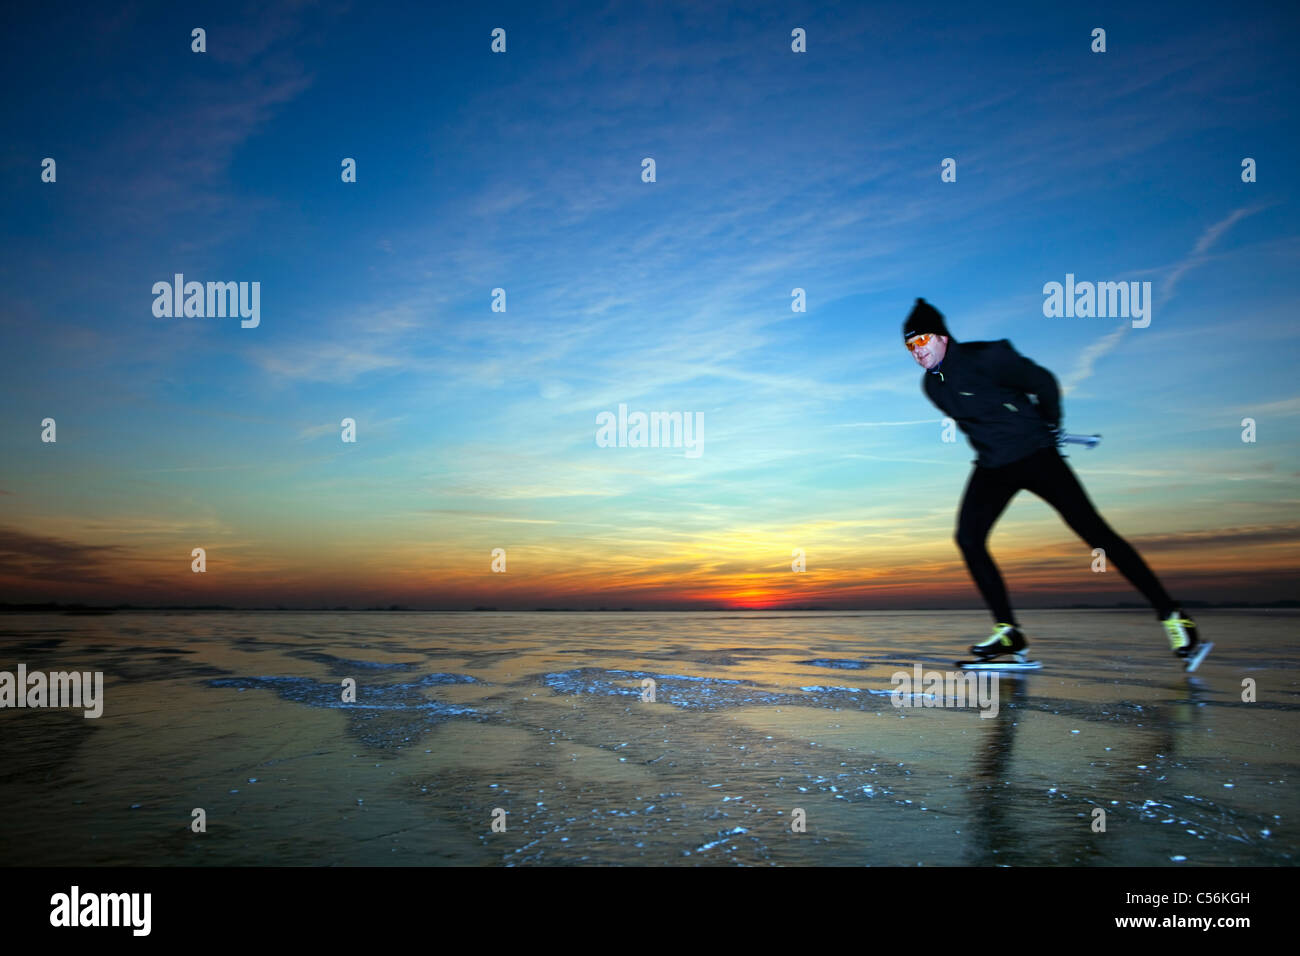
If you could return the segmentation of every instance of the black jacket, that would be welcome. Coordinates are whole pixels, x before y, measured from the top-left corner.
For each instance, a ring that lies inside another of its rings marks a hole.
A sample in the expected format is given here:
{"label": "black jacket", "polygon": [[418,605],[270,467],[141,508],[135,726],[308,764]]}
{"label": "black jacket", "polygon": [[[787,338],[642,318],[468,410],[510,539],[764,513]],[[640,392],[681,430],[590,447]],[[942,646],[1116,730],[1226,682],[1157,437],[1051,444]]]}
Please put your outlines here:
{"label": "black jacket", "polygon": [[[922,386],[929,400],[958,423],[977,453],[976,465],[995,468],[1017,461],[1044,447],[1055,447],[1055,441],[1048,428],[1059,426],[1061,418],[1059,387],[1053,374],[1016,352],[1007,338],[998,341],[961,343],[950,340],[945,357],[937,371],[925,371]],[[1030,402],[1029,395],[1036,396],[1036,404]]]}

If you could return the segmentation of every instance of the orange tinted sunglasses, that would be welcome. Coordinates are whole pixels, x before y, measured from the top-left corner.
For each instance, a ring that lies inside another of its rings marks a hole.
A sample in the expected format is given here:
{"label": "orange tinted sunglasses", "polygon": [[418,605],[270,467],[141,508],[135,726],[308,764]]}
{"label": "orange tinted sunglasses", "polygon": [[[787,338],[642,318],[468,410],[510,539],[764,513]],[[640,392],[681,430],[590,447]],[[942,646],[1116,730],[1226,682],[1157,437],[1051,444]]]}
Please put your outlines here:
{"label": "orange tinted sunglasses", "polygon": [[918,347],[927,344],[933,337],[933,333],[925,333],[914,337],[905,343],[909,351],[914,351]]}

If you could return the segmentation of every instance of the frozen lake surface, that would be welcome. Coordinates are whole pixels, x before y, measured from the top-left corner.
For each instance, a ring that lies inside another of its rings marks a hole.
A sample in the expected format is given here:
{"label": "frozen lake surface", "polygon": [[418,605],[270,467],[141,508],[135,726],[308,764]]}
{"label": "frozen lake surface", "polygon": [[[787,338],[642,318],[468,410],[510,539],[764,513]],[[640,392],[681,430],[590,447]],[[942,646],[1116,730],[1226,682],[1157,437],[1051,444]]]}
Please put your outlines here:
{"label": "frozen lake surface", "polygon": [[[990,628],[982,612],[435,613],[125,612],[99,617],[15,613],[0,617],[0,671],[103,671],[104,711],[98,720],[69,709],[0,709],[0,865],[1162,865],[1292,865],[1299,849],[1295,780],[1300,744],[1300,613],[1286,610],[1196,611],[1203,637],[1217,646],[1196,674],[1184,675],[1152,614],[1138,611],[1024,611],[1021,619],[1043,671],[996,679],[997,715],[984,718],[976,705],[931,707],[918,686],[908,708],[895,706],[893,674],[944,671]],[[206,833],[190,829],[196,807],[206,814]],[[356,683],[356,701],[344,700],[343,681]],[[654,681],[654,703],[642,699],[646,679]]]}

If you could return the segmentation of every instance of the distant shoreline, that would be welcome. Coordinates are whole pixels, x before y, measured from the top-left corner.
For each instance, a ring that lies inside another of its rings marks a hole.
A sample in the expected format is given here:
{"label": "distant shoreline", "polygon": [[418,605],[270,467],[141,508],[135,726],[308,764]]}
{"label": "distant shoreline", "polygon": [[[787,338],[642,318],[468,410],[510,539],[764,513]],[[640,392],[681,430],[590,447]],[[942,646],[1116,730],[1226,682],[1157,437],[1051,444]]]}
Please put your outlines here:
{"label": "distant shoreline", "polygon": [[[722,612],[746,613],[833,612],[852,613],[876,611],[984,611],[983,607],[904,608],[832,607],[804,605],[763,608],[740,608],[720,606],[687,608],[575,607],[500,608],[479,606],[467,608],[415,608],[399,605],[363,607],[340,606],[330,607],[238,607],[222,605],[89,605],[77,603],[16,603],[0,602],[0,613],[62,613],[72,615],[105,615],[123,611],[200,611],[326,613],[412,612],[416,613],[680,613]],[[1300,609],[1300,599],[1280,599],[1267,602],[1220,602],[1186,601],[1182,606],[1187,609]],[[1116,602],[1111,604],[1078,603],[1021,608],[1026,611],[1091,609],[1100,610],[1150,610],[1148,605],[1135,602]]]}

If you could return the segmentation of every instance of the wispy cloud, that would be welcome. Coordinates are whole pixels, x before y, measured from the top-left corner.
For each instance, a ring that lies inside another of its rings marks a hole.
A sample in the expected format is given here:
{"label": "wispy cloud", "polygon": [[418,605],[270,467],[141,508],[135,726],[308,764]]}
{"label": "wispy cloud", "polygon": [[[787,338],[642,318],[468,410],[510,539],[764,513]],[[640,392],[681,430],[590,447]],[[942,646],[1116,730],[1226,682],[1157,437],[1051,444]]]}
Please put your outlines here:
{"label": "wispy cloud", "polygon": [[410,368],[412,361],[408,356],[386,354],[345,342],[306,342],[295,346],[284,344],[253,346],[247,349],[246,355],[268,375],[281,380],[301,380],[334,383],[349,383],[370,372]]}
{"label": "wispy cloud", "polygon": [[924,420],[894,421],[841,423],[835,427],[847,427],[851,428],[862,427],[908,426],[912,425],[933,424],[941,423],[943,419],[928,419]]}
{"label": "wispy cloud", "polygon": [[1288,416],[1300,414],[1300,396],[1276,401],[1249,405],[1239,405],[1236,409],[1236,414],[1255,417],[1263,415],[1276,416]]}
{"label": "wispy cloud", "polygon": [[[1263,206],[1240,208],[1232,211],[1228,216],[1206,228],[1197,239],[1190,254],[1172,267],[1164,280],[1161,290],[1162,303],[1171,298],[1179,281],[1186,273],[1210,260],[1208,254],[1217,241],[1237,222],[1261,210]],[[1063,384],[1063,391],[1068,394],[1092,375],[1098,360],[1113,351],[1129,331],[1132,323],[1126,319],[1120,325],[1084,349],[1071,373]]]}
{"label": "wispy cloud", "polygon": [[1278,525],[1262,525],[1229,530],[1218,529],[1175,532],[1169,534],[1141,535],[1137,539],[1143,549],[1157,550],[1222,548],[1243,545],[1300,544],[1300,524],[1287,523]]}
{"label": "wispy cloud", "polygon": [[1131,326],[1131,320],[1125,319],[1121,324],[1101,338],[1085,347],[1078,359],[1074,368],[1062,384],[1062,393],[1069,394],[1092,375],[1097,361],[1113,350],[1119,343]]}
{"label": "wispy cloud", "polygon": [[1206,228],[1198,239],[1189,255],[1172,267],[1164,280],[1161,290],[1162,299],[1167,300],[1173,296],[1177,284],[1186,273],[1208,261],[1208,253],[1217,241],[1238,221],[1261,210],[1264,206],[1238,208],[1223,219]]}
{"label": "wispy cloud", "polygon": [[[361,417],[352,416],[357,423],[358,429],[371,437],[384,433],[389,427],[405,420],[404,416],[397,416],[384,419],[372,419]],[[302,426],[297,432],[299,439],[308,440],[328,435],[336,438],[340,435],[342,427],[340,423],[330,422]]]}
{"label": "wispy cloud", "polygon": [[0,527],[0,580],[58,583],[76,582],[109,583],[115,579],[115,563],[128,549],[118,544],[93,545],[53,536],[29,533],[10,527]]}

